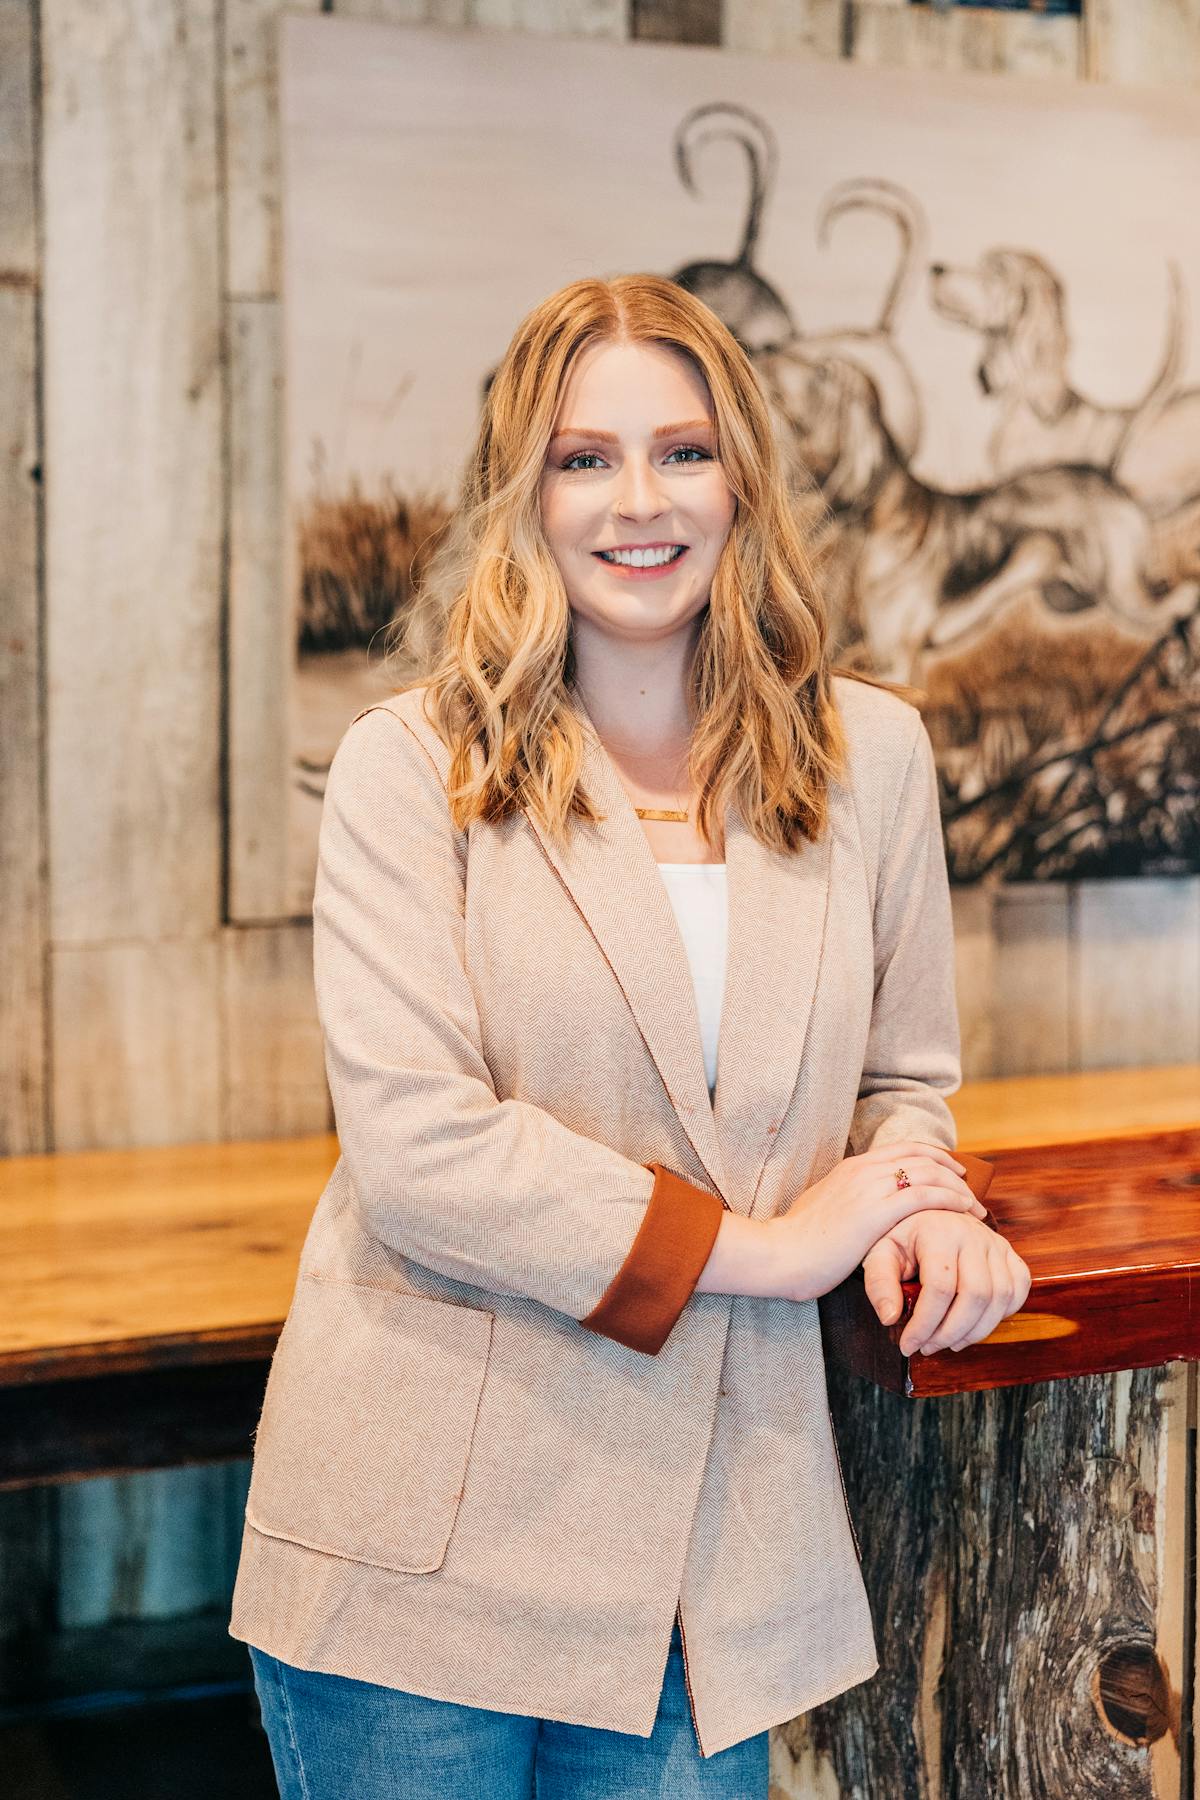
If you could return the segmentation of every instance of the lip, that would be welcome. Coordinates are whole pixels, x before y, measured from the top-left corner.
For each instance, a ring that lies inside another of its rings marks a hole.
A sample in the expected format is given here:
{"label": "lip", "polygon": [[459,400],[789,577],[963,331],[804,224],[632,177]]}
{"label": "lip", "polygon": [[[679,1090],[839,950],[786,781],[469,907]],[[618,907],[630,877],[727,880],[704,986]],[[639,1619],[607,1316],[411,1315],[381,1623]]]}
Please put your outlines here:
{"label": "lip", "polygon": [[[656,566],[639,568],[605,561],[599,550],[592,553],[606,570],[619,579],[641,581],[660,579],[668,575],[681,565],[689,552],[690,546],[681,545],[681,554],[669,562]],[[660,543],[636,545],[621,545],[605,547],[610,550],[640,549],[645,550],[677,547],[677,541],[669,540]]]}

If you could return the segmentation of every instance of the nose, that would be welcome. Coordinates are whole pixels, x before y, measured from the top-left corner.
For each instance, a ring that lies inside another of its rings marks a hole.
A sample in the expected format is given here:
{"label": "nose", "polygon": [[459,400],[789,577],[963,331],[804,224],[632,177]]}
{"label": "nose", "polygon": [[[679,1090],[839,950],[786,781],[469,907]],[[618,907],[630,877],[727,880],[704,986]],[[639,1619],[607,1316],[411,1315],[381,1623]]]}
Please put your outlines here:
{"label": "nose", "polygon": [[651,519],[664,509],[664,498],[660,480],[649,458],[630,454],[624,461],[616,505],[619,516],[630,519]]}

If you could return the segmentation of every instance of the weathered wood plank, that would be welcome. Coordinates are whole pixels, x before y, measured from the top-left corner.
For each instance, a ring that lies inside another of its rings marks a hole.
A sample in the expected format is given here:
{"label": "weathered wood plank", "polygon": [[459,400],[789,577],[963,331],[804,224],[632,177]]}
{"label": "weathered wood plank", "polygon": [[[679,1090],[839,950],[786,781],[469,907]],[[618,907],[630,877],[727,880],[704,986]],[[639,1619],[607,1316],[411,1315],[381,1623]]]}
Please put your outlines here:
{"label": "weathered wood plank", "polygon": [[46,847],[41,765],[42,703],[40,520],[41,463],[37,359],[39,266],[36,238],[33,14],[26,0],[4,0],[0,7],[0,345],[0,541],[5,547],[0,573],[0,717],[3,721],[4,754],[0,761],[0,1014],[0,1154],[45,1149],[48,1139],[46,1070],[44,874]]}
{"label": "weathered wood plank", "polygon": [[1064,1072],[1071,1067],[1070,1002],[1070,967],[1071,891],[1066,883],[1038,883],[1008,884],[998,892],[995,910],[994,1075],[999,1076]]}
{"label": "weathered wood plank", "polygon": [[[0,1118],[0,1157],[46,1150],[50,1141],[44,880],[47,854],[42,770],[43,684],[41,558],[42,453],[40,440],[38,351],[40,275],[37,241],[36,32],[33,0],[0,0],[0,361],[0,605],[0,715],[4,739],[0,767]],[[54,1506],[51,1492],[32,1490],[0,1497],[0,1696],[11,1691],[28,1663],[30,1646],[44,1644],[54,1627]]]}
{"label": "weathered wood plank", "polygon": [[5,623],[0,639],[0,716],[3,720],[4,754],[0,763],[0,1015],[0,1153],[12,1154],[42,1149],[47,1145],[44,874],[46,834],[41,773],[41,696],[38,431],[36,413],[36,301],[33,292],[0,286],[0,523],[4,554],[0,570],[0,609]]}
{"label": "weathered wood plank", "polygon": [[[56,944],[212,931],[220,913],[220,749],[222,392],[214,16],[211,0],[183,0],[168,9],[148,0],[118,0],[100,9],[49,0],[42,7],[46,456],[54,480],[46,536],[47,741],[52,934]],[[172,1129],[171,1115],[139,1122],[152,1136]]]}
{"label": "weathered wood plank", "polygon": [[996,1048],[996,948],[994,916],[997,898],[995,885],[987,881],[951,889],[956,963],[956,993],[960,1027],[962,1073],[965,1081],[991,1077],[995,1072]]}
{"label": "weathered wood plank", "polygon": [[34,16],[30,0],[0,0],[0,287],[16,292],[36,293],[38,283],[38,259],[36,239]]}
{"label": "weathered wood plank", "polygon": [[423,24],[442,24],[452,28],[465,28],[476,22],[470,0],[330,0],[329,10],[345,17],[353,17],[378,22]]}
{"label": "weathered wood plank", "polygon": [[1082,882],[1076,897],[1076,927],[1072,940],[1072,1066],[1083,1069],[1188,1062],[1200,1057],[1200,877]]}
{"label": "weathered wood plank", "polygon": [[1164,1421],[1156,1445],[1146,1445],[1146,1466],[1139,1491],[1133,1495],[1130,1516],[1134,1531],[1134,1558],[1147,1592],[1156,1596],[1156,1656],[1162,1679],[1146,1659],[1142,1664],[1144,1672],[1135,1692],[1145,1694],[1151,1683],[1163,1697],[1167,1729],[1151,1741],[1152,1791],[1157,1796],[1188,1793],[1194,1748],[1187,1740],[1186,1693],[1191,1682],[1190,1663],[1194,1641],[1191,1607],[1194,1572],[1188,1535],[1190,1519],[1189,1495],[1194,1488],[1193,1449],[1197,1364],[1174,1362],[1166,1369],[1161,1394]]}
{"label": "weathered wood plank", "polygon": [[722,43],[722,0],[630,0],[630,36],[642,42],[664,42],[681,44],[716,45]]}
{"label": "weathered wood plank", "polygon": [[55,1616],[55,1520],[57,1495],[50,1489],[29,1489],[0,1493],[0,1701],[10,1697],[28,1674],[31,1645],[40,1649],[52,1638]]}
{"label": "weathered wood plank", "polygon": [[[221,13],[223,31],[220,52],[222,74],[224,203],[226,244],[225,289],[227,299],[279,299],[281,292],[281,213],[277,51],[279,18],[285,0],[225,0]],[[288,13],[321,11],[320,0],[286,0]]]}
{"label": "weathered wood plank", "polygon": [[[51,835],[55,1140],[60,1146],[214,1136],[218,1130],[216,926],[221,914],[221,747],[223,395],[215,21],[219,10],[208,0],[158,7],[150,0],[115,0],[99,10],[51,0],[41,6],[45,225],[45,417],[51,492],[47,526],[48,781]],[[178,1527],[132,1504],[119,1533],[97,1518],[87,1576],[92,1595],[138,1592],[129,1571],[153,1572],[158,1596],[194,1598],[211,1531],[201,1520],[207,1473],[174,1475]],[[81,1605],[78,1559],[58,1564],[56,1610],[60,1620]],[[82,1489],[76,1507],[100,1504]]]}
{"label": "weathered wood plank", "polygon": [[233,300],[227,304],[230,351],[229,464],[228,767],[227,816],[229,918],[244,923],[284,918],[288,909],[289,704],[296,655],[294,614],[285,571],[283,468],[283,376],[280,307],[276,301]]}
{"label": "weathered wood plank", "polygon": [[325,1074],[323,1044],[313,989],[311,921],[256,929],[228,929],[221,938],[223,1011],[222,1100],[222,1136],[228,1139],[284,1137],[333,1130],[332,1107]]}
{"label": "weathered wood plank", "polygon": [[63,1150],[206,1141],[220,1136],[219,1023],[219,950],[216,938],[167,940],[60,947],[52,950],[52,1034],[55,1047],[53,1091],[56,1148]]}
{"label": "weathered wood plank", "polygon": [[490,29],[594,37],[624,38],[628,30],[626,0],[333,0],[330,9],[340,15],[380,22],[441,24],[451,27],[481,26]]}
{"label": "weathered wood plank", "polygon": [[[132,1543],[146,1543],[161,1521],[145,1509],[164,1505],[164,1496],[176,1496],[181,1512],[202,1516],[210,1543],[202,1558],[206,1596],[226,1578],[230,1548],[227,1485],[211,1475],[230,1459],[248,1459],[264,1393],[273,1341],[257,1360],[121,1371],[101,1376],[0,1387],[0,1492],[42,1482],[79,1483],[96,1492],[64,1500],[64,1550],[59,1572],[75,1594],[68,1623],[95,1623],[109,1616],[100,1597],[113,1594],[124,1580],[118,1570]],[[170,1469],[178,1479],[160,1484],[156,1495],[135,1495],[135,1474]],[[158,1557],[169,1554],[172,1532],[162,1531]],[[205,1470],[190,1492],[188,1467]],[[225,1534],[224,1544],[211,1542],[216,1530]],[[212,1523],[219,1510],[221,1527]]]}
{"label": "weathered wood plank", "polygon": [[723,0],[721,41],[724,47],[732,50],[761,54],[799,53],[833,59],[843,55],[845,21],[848,11],[846,0],[795,0],[790,4],[780,4],[780,0]]}
{"label": "weathered wood plank", "polygon": [[1181,1522],[1161,1516],[1162,1472],[1178,1442],[1179,1381],[1170,1368],[1153,1369],[912,1403],[831,1371],[830,1389],[851,1512],[859,1530],[882,1667],[874,1678],[772,1734],[776,1800],[910,1795],[929,1800],[1026,1800],[1088,1793],[1165,1800],[1181,1791],[1171,1696],[1184,1651],[1175,1608],[1162,1589],[1171,1567],[1155,1546],[1178,1535]]}
{"label": "weathered wood plank", "polygon": [[849,55],[856,61],[913,69],[988,72],[1059,78],[1076,76],[1080,61],[1080,22],[1077,17],[1040,15],[1028,12],[952,7],[944,11],[928,5],[899,7],[880,0],[856,0],[850,9]]}
{"label": "weathered wood plank", "polygon": [[1193,87],[1200,83],[1200,0],[1143,0],[1136,6],[1123,5],[1122,0],[1085,0],[1082,22],[1082,72],[1090,80]]}
{"label": "weathered wood plank", "polygon": [[[225,1474],[221,1466],[165,1466],[191,1463],[193,1449],[223,1429],[217,1394],[194,1391],[195,1406],[187,1410],[181,1403],[189,1391],[185,1382],[174,1406],[156,1413],[142,1404],[140,1433],[133,1446],[136,1457],[160,1464],[135,1477],[109,1476],[66,1484],[59,1494],[60,1623],[67,1628],[100,1624],[113,1617],[164,1618],[220,1605],[225,1598],[226,1544]],[[92,1431],[101,1468],[114,1464],[110,1446],[121,1416],[92,1411]],[[258,1385],[254,1376],[237,1371],[248,1394]],[[37,1436],[38,1428],[31,1406],[25,1422]],[[255,1371],[265,1387],[265,1370]],[[5,1398],[19,1405],[20,1395]]]}

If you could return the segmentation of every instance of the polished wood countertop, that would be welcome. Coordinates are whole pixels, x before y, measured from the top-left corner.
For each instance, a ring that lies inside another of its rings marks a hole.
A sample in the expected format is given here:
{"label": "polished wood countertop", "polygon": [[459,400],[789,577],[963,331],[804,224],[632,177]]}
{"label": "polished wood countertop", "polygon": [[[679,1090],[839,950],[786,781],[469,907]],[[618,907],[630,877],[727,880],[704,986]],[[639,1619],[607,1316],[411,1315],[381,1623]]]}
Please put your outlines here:
{"label": "polished wood countertop", "polygon": [[992,1163],[995,1170],[985,1201],[997,1227],[1029,1265],[1032,1283],[1024,1306],[979,1343],[906,1359],[897,1346],[920,1291],[917,1280],[902,1284],[905,1303],[899,1320],[884,1328],[867,1300],[860,1271],[820,1301],[825,1354],[852,1373],[914,1399],[1200,1358],[1200,1171],[1200,1064],[966,1083],[953,1100],[961,1147]]}
{"label": "polished wood countertop", "polygon": [[[908,1394],[941,1393],[1200,1355],[1200,1308],[1190,1304],[1200,1262],[1200,1065],[971,1082],[952,1099],[962,1145],[996,1164],[987,1206],[1035,1275],[1026,1307],[980,1345],[905,1362],[895,1347],[904,1321],[887,1328],[855,1314],[853,1280],[821,1302],[828,1351],[863,1375]],[[218,1363],[261,1362],[269,1356],[289,1305],[303,1236],[339,1150],[332,1133],[300,1138],[15,1157],[0,1161],[0,1387]]]}

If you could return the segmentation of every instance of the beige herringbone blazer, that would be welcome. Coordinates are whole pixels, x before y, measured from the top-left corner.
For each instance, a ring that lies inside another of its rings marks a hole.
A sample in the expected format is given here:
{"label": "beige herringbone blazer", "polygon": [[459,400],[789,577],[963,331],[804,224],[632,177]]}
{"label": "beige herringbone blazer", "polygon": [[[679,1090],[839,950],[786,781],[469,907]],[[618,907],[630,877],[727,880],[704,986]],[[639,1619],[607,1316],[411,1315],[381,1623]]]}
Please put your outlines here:
{"label": "beige herringbone blazer", "polygon": [[762,848],[731,805],[726,817],[728,953],[715,1105],[709,1100],[689,963],[648,841],[599,737],[589,736],[584,783],[605,818],[560,850],[526,817],[454,831],[444,790],[449,757],[414,691],[369,707],[349,725],[329,770],[314,900],[316,989],[342,1155],[315,1210],[258,1428],[230,1633],[289,1662],[462,1703],[649,1735],[678,1604],[696,1735],[707,1756],[867,1679],[879,1664],[830,1424],[817,1304],[693,1293],[725,1206],[764,1219],[782,1211],[848,1152],[904,1137],[954,1146],[947,1096],[960,1082],[950,906],[929,741],[917,711],[891,693],[837,677],[852,761],[821,842],[789,857]]}

